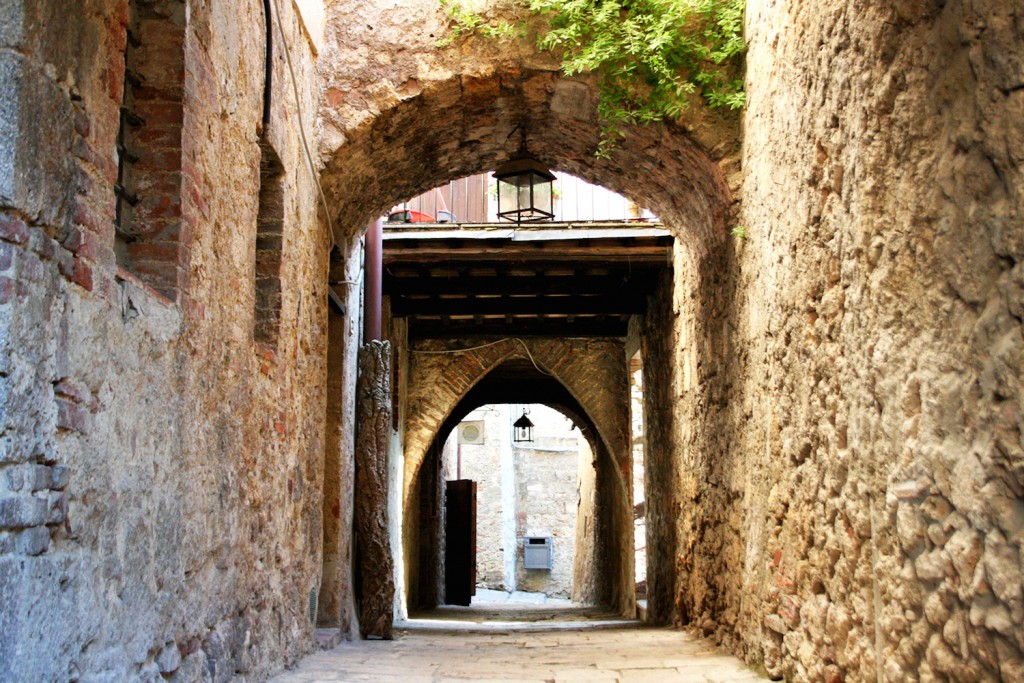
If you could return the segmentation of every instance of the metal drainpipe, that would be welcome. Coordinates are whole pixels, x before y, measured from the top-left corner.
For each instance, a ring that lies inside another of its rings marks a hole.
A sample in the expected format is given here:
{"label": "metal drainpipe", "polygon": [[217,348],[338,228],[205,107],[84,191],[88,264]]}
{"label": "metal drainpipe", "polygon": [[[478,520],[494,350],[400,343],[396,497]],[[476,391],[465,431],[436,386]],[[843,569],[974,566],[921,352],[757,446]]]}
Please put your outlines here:
{"label": "metal drainpipe", "polygon": [[262,118],[263,128],[263,135],[265,136],[270,122],[272,93],[273,53],[273,33],[271,3],[274,0],[264,0],[265,28],[266,28],[265,61],[265,76],[263,98],[263,114]]}
{"label": "metal drainpipe", "polygon": [[383,219],[379,219],[368,230],[365,237],[365,294],[363,343],[381,339],[382,293],[382,249]]}

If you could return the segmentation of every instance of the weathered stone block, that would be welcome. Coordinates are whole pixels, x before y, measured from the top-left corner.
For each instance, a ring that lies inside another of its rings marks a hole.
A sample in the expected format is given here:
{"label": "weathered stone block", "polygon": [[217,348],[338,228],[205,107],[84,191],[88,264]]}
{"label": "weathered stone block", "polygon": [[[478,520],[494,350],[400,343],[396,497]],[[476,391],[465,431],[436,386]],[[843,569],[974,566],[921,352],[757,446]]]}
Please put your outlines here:
{"label": "weathered stone block", "polygon": [[35,527],[26,529],[19,533],[17,539],[17,550],[27,555],[38,555],[43,553],[48,549],[50,541],[50,535],[49,530],[45,527]]}
{"label": "weathered stone block", "polygon": [[0,213],[0,239],[19,245],[27,243],[29,238],[28,228],[23,219],[19,216],[8,213]]}
{"label": "weathered stone block", "polygon": [[161,673],[166,675],[177,671],[181,665],[182,659],[180,651],[176,643],[173,642],[166,644],[157,657],[156,662]]}
{"label": "weathered stone block", "polygon": [[48,509],[46,523],[48,525],[62,524],[66,518],[67,508],[67,496],[64,492],[50,491],[48,499]]}
{"label": "weathered stone block", "polygon": [[[22,461],[22,455],[21,451],[18,447],[19,443],[10,435],[0,436],[0,464],[8,464],[17,463]],[[4,399],[3,383],[0,381],[0,401]],[[4,411],[0,406],[0,416],[2,416]]]}
{"label": "weathered stone block", "polygon": [[17,53],[0,52],[0,91],[7,94],[0,102],[0,200],[47,224],[59,224],[61,213],[67,209],[75,192],[70,156],[66,152],[71,146],[73,127],[70,103],[59,87],[43,74],[43,70]]}
{"label": "weathered stone block", "polygon": [[158,665],[154,663],[151,663],[143,666],[140,670],[137,677],[138,683],[163,683],[163,679],[161,676]]}
{"label": "weathered stone block", "polygon": [[984,556],[984,562],[986,575],[993,592],[998,599],[1006,603],[1021,601],[1023,580],[1019,551],[1014,545],[1005,542],[998,538],[991,537],[985,541]]}
{"label": "weathered stone block", "polygon": [[52,477],[50,487],[56,490],[62,490],[67,487],[70,479],[70,468],[65,465],[56,465],[51,468],[52,472],[51,475]]}
{"label": "weathered stone block", "polygon": [[784,635],[790,630],[783,618],[777,614],[770,614],[765,616],[764,621],[764,625],[770,630],[776,633]]}
{"label": "weathered stone block", "polygon": [[[5,53],[0,56],[0,91],[6,94],[0,101],[0,203],[7,204],[13,203],[15,197],[16,177],[16,162],[18,141],[19,87],[20,76],[23,65],[23,58],[19,55]],[[5,0],[5,4],[11,1]]]}
{"label": "weathered stone block", "polygon": [[28,492],[34,492],[51,487],[51,468],[44,465],[34,464],[27,464],[9,468],[4,472],[9,490],[17,492],[23,491]]}
{"label": "weathered stone block", "polygon": [[47,502],[43,499],[29,496],[19,495],[0,499],[0,528],[16,529],[36,526],[44,524],[47,513]]}
{"label": "weathered stone block", "polygon": [[89,425],[89,414],[87,409],[80,405],[62,397],[57,397],[56,401],[58,409],[57,425],[62,429],[83,433],[88,431]]}
{"label": "weathered stone block", "polygon": [[212,680],[207,664],[206,654],[200,649],[187,655],[182,661],[181,666],[167,679],[173,683],[207,683]]}
{"label": "weathered stone block", "polygon": [[18,47],[23,39],[24,31],[24,0],[0,0],[0,47]]}

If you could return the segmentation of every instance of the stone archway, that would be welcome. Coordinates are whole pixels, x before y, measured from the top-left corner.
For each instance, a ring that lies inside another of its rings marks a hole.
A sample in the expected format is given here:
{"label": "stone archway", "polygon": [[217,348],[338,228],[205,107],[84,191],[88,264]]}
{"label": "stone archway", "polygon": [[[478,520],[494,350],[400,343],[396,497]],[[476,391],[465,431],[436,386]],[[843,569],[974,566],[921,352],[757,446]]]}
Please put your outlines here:
{"label": "stone archway", "polygon": [[[446,18],[440,8],[403,0],[386,9],[338,2],[328,10],[329,41],[319,67],[324,77],[324,97],[319,110],[321,179],[337,242],[342,243],[396,203],[454,179],[493,169],[524,148],[553,169],[564,171],[613,190],[653,210],[674,231],[688,253],[698,259],[724,241],[731,203],[730,176],[736,177],[740,133],[736,117],[713,112],[696,100],[682,121],[672,124],[631,127],[611,158],[595,158],[601,127],[596,115],[597,85],[590,77],[562,77],[555,60],[526,40],[497,45],[472,38],[460,45],[439,50],[435,42],[446,32]],[[403,48],[392,56],[394,44]]]}
{"label": "stone archway", "polygon": [[[585,414],[593,421],[598,437],[614,458],[621,479],[620,485],[626,485],[629,468],[628,379],[626,374],[624,345],[618,340],[507,339],[484,345],[468,340],[420,341],[410,350],[409,381],[405,421],[405,457],[406,497],[429,446],[455,409],[473,387],[497,367],[511,359],[530,360],[551,375],[572,394]],[[465,353],[452,352],[465,347]]]}
{"label": "stone archway", "polygon": [[[318,121],[323,199],[336,244],[352,247],[368,222],[399,202],[455,178],[489,170],[525,149],[550,167],[606,187],[652,209],[677,238],[674,259],[675,279],[664,287],[662,298],[688,298],[691,315],[645,327],[645,334],[690,339],[683,358],[663,358],[668,385],[681,385],[675,361],[697,368],[712,345],[700,321],[717,274],[728,268],[732,245],[727,238],[733,195],[738,186],[739,127],[737,119],[711,112],[698,102],[679,122],[631,128],[617,151],[608,159],[595,158],[601,128],[596,116],[597,85],[588,77],[564,78],[550,56],[539,52],[526,40],[496,47],[472,38],[459,46],[439,50],[435,44],[446,23],[440,8],[409,0],[402,0],[386,8],[338,3],[328,9],[328,37],[318,67],[324,79]],[[674,543],[665,542],[664,562],[651,572],[669,586],[676,567]],[[666,531],[671,531],[675,475],[670,466],[662,483],[664,488]],[[408,503],[408,489],[422,454],[407,460],[402,497]],[[628,460],[628,448],[609,448],[609,452]],[[665,595],[666,615],[674,598],[669,588]],[[693,412],[698,412],[702,397],[692,396]],[[623,423],[622,440],[628,441],[628,424]],[[667,463],[672,441],[664,439]],[[628,482],[628,473],[617,467],[618,476]],[[419,448],[429,448],[429,437]]]}
{"label": "stone archway", "polygon": [[583,601],[610,605],[631,616],[636,608],[633,580],[629,439],[621,430],[628,425],[628,390],[623,342],[619,340],[507,340],[469,346],[465,340],[419,342],[414,345],[408,374],[410,391],[405,404],[405,467],[402,528],[406,569],[405,580],[410,608],[437,603],[435,570],[441,550],[435,514],[440,506],[439,453],[447,437],[462,418],[477,407],[494,402],[543,403],[572,417],[591,447],[596,484],[595,525],[588,546],[588,558],[575,568],[589,586]]}

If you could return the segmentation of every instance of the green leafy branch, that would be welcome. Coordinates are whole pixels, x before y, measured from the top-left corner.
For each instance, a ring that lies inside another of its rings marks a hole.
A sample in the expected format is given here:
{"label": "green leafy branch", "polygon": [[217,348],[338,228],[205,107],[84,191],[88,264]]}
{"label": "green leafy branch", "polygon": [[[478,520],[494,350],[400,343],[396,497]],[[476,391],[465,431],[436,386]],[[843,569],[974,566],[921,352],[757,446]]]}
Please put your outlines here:
{"label": "green leafy branch", "polygon": [[460,0],[440,0],[441,5],[450,21],[449,31],[446,36],[436,41],[436,47],[447,47],[464,35],[478,34],[485,38],[495,40],[502,40],[525,35],[521,22],[490,22],[477,12],[467,6]]}
{"label": "green leafy branch", "polygon": [[[538,47],[560,55],[563,74],[595,73],[599,78],[598,114],[603,131],[597,154],[605,157],[623,136],[624,127],[678,119],[696,93],[712,107],[738,109],[746,104],[739,61],[744,49],[742,25],[745,0],[521,0],[532,15],[545,17],[547,27],[540,32]],[[440,0],[452,23],[445,45],[469,33],[504,38],[524,33],[522,25],[489,23],[458,0]]]}

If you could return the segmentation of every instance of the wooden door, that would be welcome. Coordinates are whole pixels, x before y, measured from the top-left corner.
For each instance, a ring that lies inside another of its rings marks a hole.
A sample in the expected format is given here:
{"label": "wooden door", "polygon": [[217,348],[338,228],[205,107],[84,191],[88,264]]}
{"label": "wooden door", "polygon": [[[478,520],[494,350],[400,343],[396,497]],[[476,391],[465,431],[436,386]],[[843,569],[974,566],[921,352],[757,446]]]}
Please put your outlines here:
{"label": "wooden door", "polygon": [[445,603],[455,605],[469,605],[475,592],[476,576],[476,498],[477,486],[475,481],[463,480],[446,481],[445,506],[446,512],[445,533]]}

